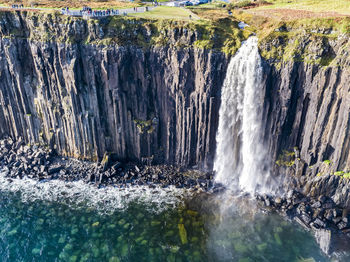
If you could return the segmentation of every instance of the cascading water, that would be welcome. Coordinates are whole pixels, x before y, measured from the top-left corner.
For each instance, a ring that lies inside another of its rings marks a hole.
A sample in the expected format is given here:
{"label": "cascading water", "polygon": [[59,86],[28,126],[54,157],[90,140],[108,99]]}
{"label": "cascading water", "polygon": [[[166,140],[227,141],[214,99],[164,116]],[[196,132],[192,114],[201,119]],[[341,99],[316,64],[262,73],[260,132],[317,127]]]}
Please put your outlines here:
{"label": "cascading water", "polygon": [[263,107],[265,91],[264,85],[262,63],[258,50],[258,39],[255,37],[250,37],[242,46],[237,53],[231,60],[229,64],[226,77],[223,85],[221,99],[221,105],[219,113],[219,124],[217,136],[217,148],[214,169],[216,172],[216,182],[220,182],[229,188],[234,189],[238,187],[243,190],[252,193],[257,191],[262,192],[267,192],[267,179],[269,179],[268,156],[263,144]]}

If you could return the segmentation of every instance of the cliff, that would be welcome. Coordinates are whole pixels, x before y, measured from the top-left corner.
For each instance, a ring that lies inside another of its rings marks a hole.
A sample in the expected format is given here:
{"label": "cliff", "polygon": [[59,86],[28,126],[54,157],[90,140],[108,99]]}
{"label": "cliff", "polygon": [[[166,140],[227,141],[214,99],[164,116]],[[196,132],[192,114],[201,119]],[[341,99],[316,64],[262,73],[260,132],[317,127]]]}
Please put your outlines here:
{"label": "cliff", "polygon": [[[156,163],[167,163],[185,166],[198,165],[203,168],[211,168],[215,147],[215,136],[218,117],[219,97],[228,59],[222,51],[236,50],[240,44],[239,30],[235,21],[220,22],[233,25],[224,29],[212,24],[202,23],[189,23],[173,21],[150,21],[139,19],[114,17],[96,20],[86,20],[54,14],[17,13],[3,12],[0,18],[0,97],[1,101],[0,116],[0,135],[9,135],[14,138],[23,137],[27,143],[40,143],[53,147],[59,154],[85,159],[100,160],[105,153],[115,153],[120,159],[139,160],[150,157]],[[225,34],[236,33],[236,40],[224,44]]]}
{"label": "cliff", "polygon": [[[0,16],[0,136],[23,137],[27,143],[48,145],[62,155],[94,160],[101,159],[105,153],[114,153],[121,159],[137,160],[152,159],[154,163],[164,163],[182,166],[195,166],[210,170],[214,159],[221,89],[229,60],[250,32],[238,30],[237,21],[228,18],[210,22],[151,21],[132,18],[110,18],[95,20],[86,20],[53,14],[18,13],[2,12]],[[350,149],[349,136],[350,116],[349,77],[349,43],[347,20],[339,27],[339,22],[325,21],[326,26],[317,24],[307,27],[299,23],[279,25],[261,37],[260,51],[264,59],[266,94],[264,103],[265,129],[265,140],[273,161],[273,174],[287,174],[287,182],[313,196],[324,194],[331,196],[339,203],[350,206],[349,187]]]}
{"label": "cliff", "polygon": [[274,173],[287,174],[288,178],[292,177],[292,187],[301,189],[308,195],[315,196],[326,195],[332,197],[337,203],[350,207],[349,175],[350,167],[349,143],[350,125],[350,95],[349,91],[350,71],[350,60],[348,54],[350,43],[348,35],[340,26],[332,28],[332,23],[328,23],[326,27],[311,28],[308,32],[304,26],[300,29],[281,27],[261,42],[260,46],[262,55],[266,58],[265,68],[267,93],[265,102],[266,128],[266,140],[271,154],[274,160]]}

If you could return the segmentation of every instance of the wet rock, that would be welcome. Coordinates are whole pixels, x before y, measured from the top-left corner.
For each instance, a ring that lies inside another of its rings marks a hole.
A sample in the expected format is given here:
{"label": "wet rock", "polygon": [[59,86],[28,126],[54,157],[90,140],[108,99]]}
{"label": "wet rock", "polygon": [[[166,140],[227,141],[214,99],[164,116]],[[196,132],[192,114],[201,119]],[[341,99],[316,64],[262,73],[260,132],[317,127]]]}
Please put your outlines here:
{"label": "wet rock", "polygon": [[327,225],[326,222],[325,222],[318,218],[317,218],[312,222],[312,226],[313,226],[317,229],[322,228],[326,228]]}
{"label": "wet rock", "polygon": [[340,217],[336,217],[338,218],[333,218],[332,222],[333,220],[333,223],[337,225],[338,223],[342,221],[342,218]]}
{"label": "wet rock", "polygon": [[119,169],[122,167],[122,163],[120,162],[116,162],[116,164],[115,162],[111,168],[112,171],[114,172],[119,171],[119,172],[123,170]]}
{"label": "wet rock", "polygon": [[187,232],[184,226],[184,224],[178,224],[179,233],[181,241],[181,242],[183,245],[188,243],[187,234]]}
{"label": "wet rock", "polygon": [[46,168],[44,165],[40,165],[39,170],[40,173],[44,173]]}
{"label": "wet rock", "polygon": [[107,177],[104,173],[103,173],[99,175],[99,184],[101,184],[106,181]]}
{"label": "wet rock", "polygon": [[322,205],[321,201],[319,201],[315,202],[313,205],[312,203],[312,208],[320,208]]}
{"label": "wet rock", "polygon": [[335,206],[335,204],[333,202],[329,201],[323,204],[323,208],[328,209],[334,208]]}
{"label": "wet rock", "polygon": [[325,211],[324,218],[328,220],[332,220],[333,218],[333,211],[329,209]]}
{"label": "wet rock", "polygon": [[57,166],[55,167],[49,167],[48,170],[48,174],[49,174],[51,175],[59,172],[65,167],[61,166]]}
{"label": "wet rock", "polygon": [[343,216],[342,215],[342,210],[338,208],[334,208],[336,209],[333,209],[333,217],[335,218]]}
{"label": "wet rock", "polygon": [[307,230],[309,229],[309,225],[303,221],[303,220],[298,217],[295,217],[294,220],[300,225]]}
{"label": "wet rock", "polygon": [[274,201],[277,205],[283,204],[281,203],[283,202],[282,198],[278,197],[276,197]]}
{"label": "wet rock", "polygon": [[309,214],[308,214],[304,212],[301,214],[301,219],[307,224],[311,224],[309,223],[313,220],[312,219]]}
{"label": "wet rock", "polygon": [[337,225],[337,227],[341,230],[345,229],[350,227],[349,223],[343,222],[345,221],[340,221]]}
{"label": "wet rock", "polygon": [[324,253],[329,254],[332,252],[332,245],[333,241],[332,240],[333,234],[331,230],[325,229],[319,229],[315,231],[315,236],[316,240],[320,246],[321,249]]}

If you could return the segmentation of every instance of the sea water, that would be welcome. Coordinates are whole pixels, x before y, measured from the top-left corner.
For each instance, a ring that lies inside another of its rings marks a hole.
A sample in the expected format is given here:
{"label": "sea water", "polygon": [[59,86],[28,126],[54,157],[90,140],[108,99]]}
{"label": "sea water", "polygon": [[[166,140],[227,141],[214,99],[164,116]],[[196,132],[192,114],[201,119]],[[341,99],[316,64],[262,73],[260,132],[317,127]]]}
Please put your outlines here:
{"label": "sea water", "polygon": [[242,201],[231,201],[231,205],[223,213],[219,203],[221,198],[173,188],[135,188],[123,189],[110,187],[99,189],[94,186],[78,182],[68,183],[58,181],[40,182],[28,179],[9,179],[0,175],[0,261],[164,261],[236,261],[240,262],[255,261],[330,261],[321,252],[312,235],[297,225],[287,221],[276,215],[262,213]]}

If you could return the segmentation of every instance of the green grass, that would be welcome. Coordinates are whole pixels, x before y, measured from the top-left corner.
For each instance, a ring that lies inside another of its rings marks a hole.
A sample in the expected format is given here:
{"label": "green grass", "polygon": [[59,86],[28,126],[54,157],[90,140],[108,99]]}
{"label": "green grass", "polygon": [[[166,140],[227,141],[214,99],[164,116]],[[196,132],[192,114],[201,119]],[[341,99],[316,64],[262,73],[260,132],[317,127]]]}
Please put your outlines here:
{"label": "green grass", "polygon": [[140,18],[151,19],[165,19],[184,20],[189,20],[189,16],[191,15],[193,20],[194,19],[198,19],[198,17],[190,11],[188,9],[177,7],[160,6],[148,12],[133,14],[129,14],[129,16],[140,17]]}
{"label": "green grass", "polygon": [[346,15],[350,15],[350,0],[268,0],[267,2],[271,3],[271,5],[262,6],[256,9],[273,9],[284,8],[300,10],[305,10],[315,12],[335,12]]}

